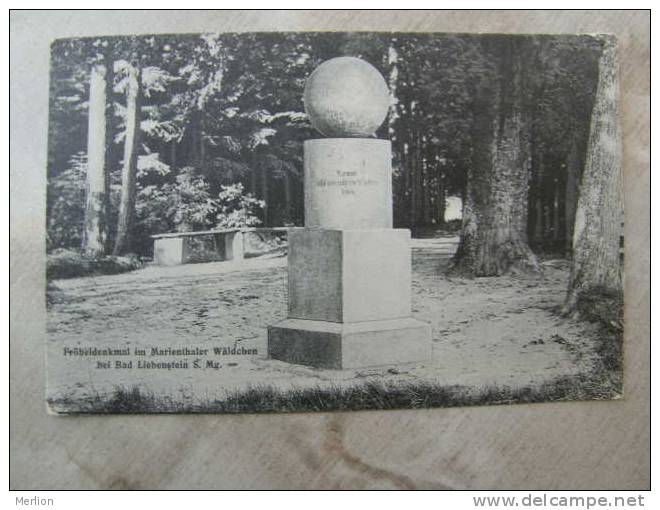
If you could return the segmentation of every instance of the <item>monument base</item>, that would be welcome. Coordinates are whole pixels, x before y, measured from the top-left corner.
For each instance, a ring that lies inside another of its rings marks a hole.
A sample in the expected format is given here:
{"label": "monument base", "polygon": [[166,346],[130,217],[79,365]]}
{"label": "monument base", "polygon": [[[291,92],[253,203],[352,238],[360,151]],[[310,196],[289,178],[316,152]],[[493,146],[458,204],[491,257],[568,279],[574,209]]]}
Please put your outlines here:
{"label": "monument base", "polygon": [[319,368],[340,369],[398,364],[408,362],[428,362],[431,358],[431,329],[429,325],[411,318],[345,323],[288,318],[275,325],[268,327],[268,357],[290,363],[307,365]]}

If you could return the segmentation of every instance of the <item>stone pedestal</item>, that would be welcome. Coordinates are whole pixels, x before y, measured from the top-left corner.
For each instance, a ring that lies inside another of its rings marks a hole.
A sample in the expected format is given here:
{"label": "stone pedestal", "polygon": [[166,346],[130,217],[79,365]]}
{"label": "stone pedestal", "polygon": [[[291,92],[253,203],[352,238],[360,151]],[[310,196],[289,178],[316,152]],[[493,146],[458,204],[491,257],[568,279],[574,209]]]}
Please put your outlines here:
{"label": "stone pedestal", "polygon": [[329,138],[304,141],[305,227],[312,227],[351,229],[392,228],[391,143],[386,140],[362,138]]}
{"label": "stone pedestal", "polygon": [[288,319],[268,328],[268,356],[273,359],[323,368],[341,369],[425,361],[431,358],[431,327],[411,318],[411,266],[410,231],[392,228],[391,149],[389,141],[367,138],[330,138],[305,141],[305,229],[290,232],[288,259]]}
{"label": "stone pedestal", "polygon": [[289,237],[288,268],[288,318],[340,322],[356,322],[409,317],[411,313],[411,268],[409,243],[410,235],[408,230],[399,229],[360,230],[309,229],[291,232]]}

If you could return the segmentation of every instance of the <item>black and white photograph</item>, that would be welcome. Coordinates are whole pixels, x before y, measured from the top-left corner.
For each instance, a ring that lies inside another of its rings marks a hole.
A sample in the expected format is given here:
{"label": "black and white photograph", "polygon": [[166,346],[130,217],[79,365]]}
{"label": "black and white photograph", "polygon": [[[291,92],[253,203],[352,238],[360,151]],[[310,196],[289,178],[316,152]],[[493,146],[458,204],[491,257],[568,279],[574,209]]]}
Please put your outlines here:
{"label": "black and white photograph", "polygon": [[47,174],[47,405],[51,413],[229,413],[369,410],[616,399],[623,397],[623,199],[617,39],[611,35],[524,35],[362,32],[255,32],[72,38],[55,40],[51,46],[49,130]]}
{"label": "black and white photograph", "polygon": [[326,507],[415,505],[448,508],[651,508],[651,263],[651,10],[528,9],[392,9],[314,4],[315,9],[253,9],[249,2],[238,7],[160,4],[154,10],[118,2],[86,9],[10,10],[8,46],[9,400],[9,503],[15,507],[110,508],[244,506]]}

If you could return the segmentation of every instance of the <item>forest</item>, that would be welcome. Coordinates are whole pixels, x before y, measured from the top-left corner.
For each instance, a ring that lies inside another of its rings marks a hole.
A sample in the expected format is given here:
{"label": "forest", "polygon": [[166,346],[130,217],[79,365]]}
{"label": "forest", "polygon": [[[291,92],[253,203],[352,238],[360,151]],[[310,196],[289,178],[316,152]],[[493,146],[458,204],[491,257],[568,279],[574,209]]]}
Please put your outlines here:
{"label": "forest", "polygon": [[[47,210],[47,251],[75,250],[89,257],[151,255],[153,234],[238,226],[303,226],[302,142],[320,136],[310,127],[302,100],[305,80],[320,62],[343,54],[363,58],[381,71],[390,88],[391,110],[377,137],[392,140],[394,225],[420,236],[453,231],[461,236],[449,272],[474,277],[541,271],[540,260],[552,256],[571,260],[571,274],[565,310],[576,308],[580,292],[593,291],[622,301],[622,253],[623,215],[616,42],[609,36],[536,36],[338,32],[334,33],[261,33],[104,37],[58,40],[52,45],[51,64]],[[446,221],[447,200],[458,197],[462,206],[462,221]]]}

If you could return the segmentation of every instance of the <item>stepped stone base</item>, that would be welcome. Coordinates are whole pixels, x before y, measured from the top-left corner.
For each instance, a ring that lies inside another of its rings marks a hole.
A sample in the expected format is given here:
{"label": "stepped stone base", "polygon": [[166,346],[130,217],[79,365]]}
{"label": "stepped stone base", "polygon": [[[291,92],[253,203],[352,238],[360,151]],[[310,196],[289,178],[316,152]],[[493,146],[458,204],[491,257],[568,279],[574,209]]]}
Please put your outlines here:
{"label": "stepped stone base", "polygon": [[290,318],[268,328],[268,357],[295,364],[301,364],[321,368],[344,369],[395,364],[410,362],[428,362],[431,358],[431,329],[429,325],[411,318],[406,318],[348,323],[295,319]]}

